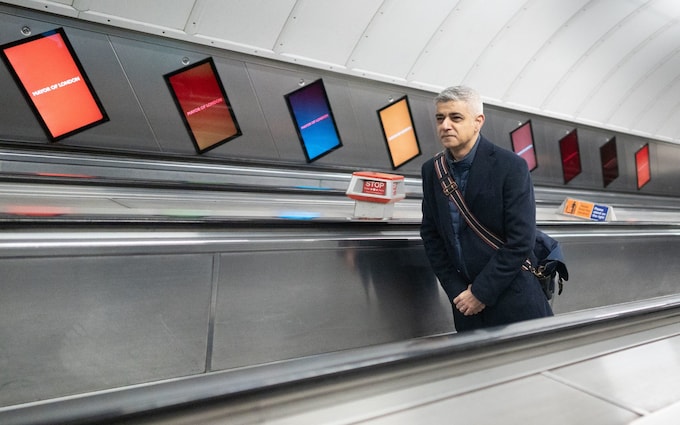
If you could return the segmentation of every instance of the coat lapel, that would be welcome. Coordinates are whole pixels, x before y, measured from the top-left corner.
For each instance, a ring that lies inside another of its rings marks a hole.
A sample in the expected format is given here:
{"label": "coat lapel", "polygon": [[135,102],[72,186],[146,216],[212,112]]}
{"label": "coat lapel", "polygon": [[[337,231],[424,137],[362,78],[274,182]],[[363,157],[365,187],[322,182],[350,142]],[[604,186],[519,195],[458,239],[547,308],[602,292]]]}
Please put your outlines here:
{"label": "coat lapel", "polygon": [[496,165],[495,154],[495,145],[483,136],[479,140],[479,145],[469,174],[465,194],[466,204],[473,205],[476,195],[483,189],[484,184],[488,181]]}

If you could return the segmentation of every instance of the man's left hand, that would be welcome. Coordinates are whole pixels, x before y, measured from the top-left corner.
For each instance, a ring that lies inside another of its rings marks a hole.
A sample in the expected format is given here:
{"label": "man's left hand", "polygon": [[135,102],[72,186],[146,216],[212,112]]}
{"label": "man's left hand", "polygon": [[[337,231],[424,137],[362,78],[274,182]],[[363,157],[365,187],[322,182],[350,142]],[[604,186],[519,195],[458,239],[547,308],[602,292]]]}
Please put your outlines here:
{"label": "man's left hand", "polygon": [[481,303],[472,293],[470,284],[467,289],[459,294],[453,301],[456,309],[466,316],[474,315],[480,312],[485,308],[485,304]]}

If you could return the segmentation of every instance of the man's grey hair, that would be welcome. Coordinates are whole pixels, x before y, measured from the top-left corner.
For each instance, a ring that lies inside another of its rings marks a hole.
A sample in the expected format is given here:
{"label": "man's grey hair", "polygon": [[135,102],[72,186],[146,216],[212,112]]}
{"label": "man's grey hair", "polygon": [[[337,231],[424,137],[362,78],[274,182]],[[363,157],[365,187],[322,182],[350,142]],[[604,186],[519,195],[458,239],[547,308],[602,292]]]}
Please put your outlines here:
{"label": "man's grey hair", "polygon": [[434,100],[435,104],[453,101],[458,101],[467,103],[472,114],[476,116],[483,114],[483,104],[481,97],[477,91],[469,87],[460,85],[461,86],[454,86],[446,88],[437,95]]}

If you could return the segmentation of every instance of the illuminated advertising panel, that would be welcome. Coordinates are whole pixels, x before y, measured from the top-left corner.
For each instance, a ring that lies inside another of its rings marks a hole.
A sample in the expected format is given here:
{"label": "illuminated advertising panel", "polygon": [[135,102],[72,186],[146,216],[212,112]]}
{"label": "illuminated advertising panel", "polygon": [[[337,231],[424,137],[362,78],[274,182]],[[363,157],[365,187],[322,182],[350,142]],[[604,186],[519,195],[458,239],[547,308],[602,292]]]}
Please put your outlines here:
{"label": "illuminated advertising panel", "polygon": [[645,185],[651,180],[651,176],[649,148],[649,144],[646,144],[635,153],[636,172],[637,178],[637,188],[640,189]]}
{"label": "illuminated advertising panel", "polygon": [[565,184],[581,173],[582,169],[581,167],[580,152],[579,148],[577,130],[574,129],[559,141],[560,150],[563,172],[563,176]]}
{"label": "illuminated advertising panel", "polygon": [[242,134],[224,89],[222,85],[212,58],[208,58],[165,75],[163,75],[169,87],[176,105],[181,115],[195,148],[198,153],[203,153],[239,136]]}
{"label": "illuminated advertising panel", "polygon": [[533,134],[531,122],[530,120],[510,132],[512,147],[514,152],[525,160],[530,171],[533,171],[537,166],[537,156],[535,151]]}
{"label": "illuminated advertising panel", "polygon": [[319,79],[284,96],[294,122],[307,162],[311,162],[341,147],[342,143],[339,134],[325,89],[323,81]]}
{"label": "illuminated advertising panel", "polygon": [[63,29],[59,28],[51,31],[0,46],[3,59],[46,133],[51,141],[59,140],[101,123],[108,121],[108,117],[96,94]]}
{"label": "illuminated advertising panel", "polygon": [[617,152],[616,143],[616,138],[614,137],[600,147],[600,155],[602,172],[604,187],[606,187],[618,177],[619,173]]}
{"label": "illuminated advertising panel", "polygon": [[419,145],[412,118],[410,107],[407,96],[405,96],[382,108],[377,111],[392,166],[394,170],[421,154]]}

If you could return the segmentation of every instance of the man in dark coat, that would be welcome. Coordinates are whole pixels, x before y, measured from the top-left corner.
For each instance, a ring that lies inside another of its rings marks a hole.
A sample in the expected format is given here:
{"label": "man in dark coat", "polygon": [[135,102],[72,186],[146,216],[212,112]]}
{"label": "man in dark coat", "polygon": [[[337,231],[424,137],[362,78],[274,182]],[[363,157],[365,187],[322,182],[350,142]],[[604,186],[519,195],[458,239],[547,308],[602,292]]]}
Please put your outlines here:
{"label": "man in dark coat", "polygon": [[490,142],[480,132],[485,120],[481,98],[477,92],[467,87],[459,86],[446,89],[435,98],[437,131],[445,153],[450,172],[456,181],[472,214],[488,229],[506,242],[497,251],[486,244],[468,225],[453,202],[445,195],[435,172],[433,158],[422,166],[423,192],[421,236],[431,265],[439,281],[452,303],[455,327],[458,332],[553,315],[537,279],[528,271],[521,268],[527,257],[536,264],[533,255],[536,227],[533,185],[526,162],[519,156]]}

